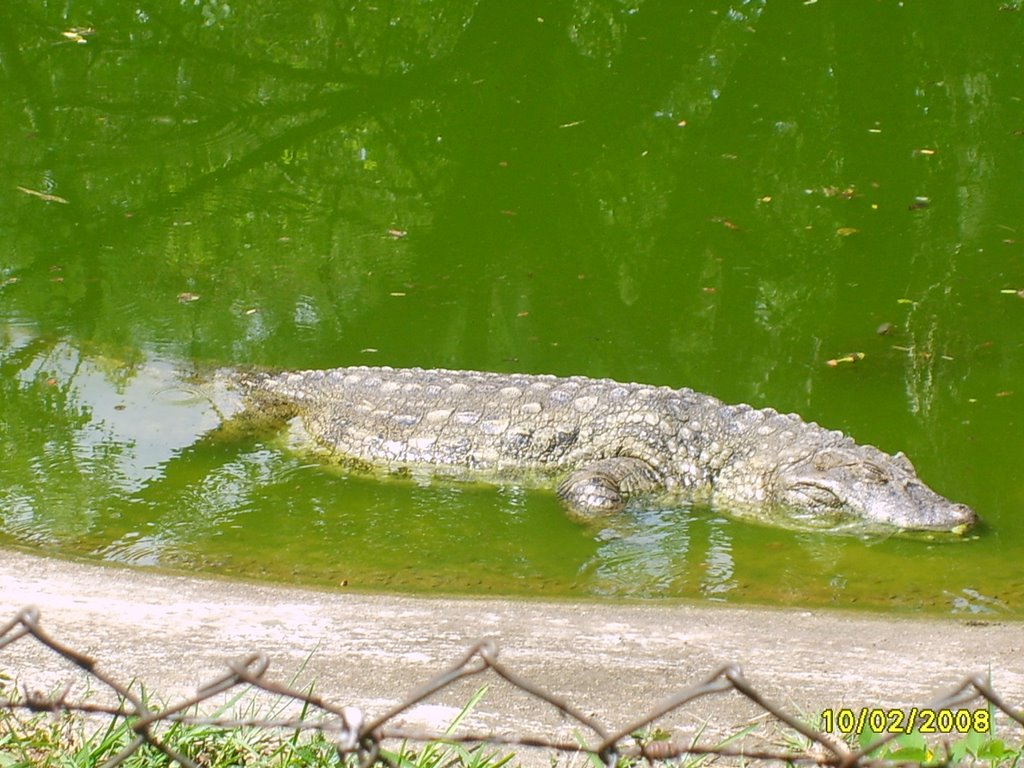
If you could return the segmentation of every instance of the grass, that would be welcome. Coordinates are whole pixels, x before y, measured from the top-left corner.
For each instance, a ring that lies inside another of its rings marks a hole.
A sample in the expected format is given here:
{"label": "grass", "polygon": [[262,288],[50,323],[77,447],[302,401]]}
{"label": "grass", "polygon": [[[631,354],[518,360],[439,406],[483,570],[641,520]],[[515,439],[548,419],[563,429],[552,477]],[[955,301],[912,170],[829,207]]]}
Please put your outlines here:
{"label": "grass", "polygon": [[[340,755],[330,738],[317,729],[240,727],[164,722],[155,728],[160,742],[205,768],[248,766],[255,768],[356,767],[360,764],[356,755]],[[129,718],[86,718],[77,713],[27,714],[0,708],[0,768],[98,768],[123,753],[136,738]],[[918,732],[903,734],[872,751],[868,757],[874,764],[925,766],[970,765],[997,768],[1024,768],[1024,750],[1010,747],[995,736],[995,713],[990,705],[989,730],[927,738]],[[376,762],[402,768],[500,768],[514,762],[517,756],[482,745],[471,746],[442,739],[425,743],[401,741],[396,749],[381,749]],[[242,692],[209,715],[209,719],[224,717],[249,721],[276,721],[284,715],[288,700],[276,705],[252,702],[242,705]],[[130,753],[119,765],[129,768],[154,768],[176,765],[168,756],[146,743]],[[486,694],[486,686],[479,688],[446,728],[443,736],[450,737]],[[676,766],[694,768],[718,762],[713,755],[682,756],[671,761]],[[789,752],[807,754],[812,745],[796,733],[786,736],[780,739]],[[634,743],[652,745],[671,737],[656,728],[633,734]],[[868,746],[882,735],[869,730],[847,737],[853,750]],[[756,726],[748,726],[715,746],[725,748],[751,733]],[[0,675],[0,697],[14,695],[13,681]],[[618,768],[628,768],[647,762],[638,758],[619,757]],[[604,765],[596,756],[588,756],[582,764],[600,768]],[[302,719],[312,718],[305,704],[297,716]]]}
{"label": "grass", "polygon": [[[161,725],[155,731],[161,743],[206,768],[225,768],[241,766],[256,768],[295,768],[334,766],[354,768],[360,764],[356,755],[340,756],[334,743],[319,730],[295,730],[242,727],[227,728],[213,725],[174,722]],[[8,709],[0,709],[0,768],[99,768],[123,752],[137,737],[126,718],[106,718],[106,722],[97,728],[96,721],[70,712],[25,715]],[[417,746],[403,740],[396,750],[381,749],[379,761],[403,768],[500,768],[513,759],[511,754],[502,755],[481,745],[470,747],[438,740]],[[230,712],[239,720],[276,720],[286,704],[260,708],[253,702],[239,712],[240,693],[209,716],[213,720]],[[118,764],[127,768],[159,768],[178,764],[150,745],[144,743]],[[487,687],[479,689],[447,727],[444,734],[449,737],[483,697]],[[13,694],[12,680],[0,677],[0,696]],[[298,717],[303,720],[309,713],[304,707]]]}
{"label": "grass", "polygon": [[[137,738],[129,721],[122,718],[109,719],[104,726],[97,728],[94,722],[74,713],[22,715],[4,709],[0,714],[0,768],[93,768],[103,765],[122,752]],[[245,765],[263,768],[341,765],[334,745],[317,731],[306,734],[296,731],[285,734],[279,731],[256,728],[221,728],[213,726],[172,723],[157,730],[159,740],[173,750],[190,758],[205,768],[216,768]],[[153,768],[175,765],[165,754],[148,745],[142,745],[119,765],[131,768]]]}

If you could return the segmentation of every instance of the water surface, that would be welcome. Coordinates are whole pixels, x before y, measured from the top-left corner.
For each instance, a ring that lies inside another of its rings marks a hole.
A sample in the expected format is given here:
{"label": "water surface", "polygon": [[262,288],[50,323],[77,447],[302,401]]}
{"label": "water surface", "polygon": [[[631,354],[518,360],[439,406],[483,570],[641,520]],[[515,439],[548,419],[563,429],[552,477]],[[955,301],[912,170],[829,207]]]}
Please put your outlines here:
{"label": "water surface", "polygon": [[[1024,243],[1019,192],[1024,163],[1022,10],[1006,2],[803,3],[555,2],[313,3],[300,15],[266,1],[239,7],[212,0],[144,10],[99,0],[88,8],[40,1],[27,13],[0,10],[0,247],[0,455],[0,536],[8,543],[120,562],[348,588],[600,598],[676,599],[1020,615],[1024,608],[1024,488],[1020,476],[1024,347]],[[200,437],[218,422],[216,411],[189,385],[219,366],[321,367],[388,364],[585,375],[690,387],[734,401],[792,411],[890,451],[905,450],[930,486],[977,509],[986,523],[973,537],[953,544],[897,538],[863,539],[777,530],[699,508],[638,510],[593,528],[569,521],[551,493],[507,487],[378,481],[328,470],[273,437],[214,444]]]}

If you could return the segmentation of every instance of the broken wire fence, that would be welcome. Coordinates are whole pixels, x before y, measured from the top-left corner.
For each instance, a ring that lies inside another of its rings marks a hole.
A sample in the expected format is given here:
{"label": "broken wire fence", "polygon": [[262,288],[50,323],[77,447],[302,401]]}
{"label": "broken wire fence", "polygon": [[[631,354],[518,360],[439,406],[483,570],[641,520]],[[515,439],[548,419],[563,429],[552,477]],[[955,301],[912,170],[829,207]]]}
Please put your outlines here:
{"label": "broken wire fence", "polygon": [[[169,744],[160,732],[160,725],[177,724],[226,728],[260,728],[285,732],[316,731],[330,741],[340,760],[355,759],[361,767],[381,763],[398,767],[395,758],[381,746],[388,741],[483,744],[498,747],[543,748],[554,752],[590,754],[609,768],[638,760],[652,762],[707,756],[848,767],[880,764],[870,756],[900,734],[892,731],[857,749],[831,734],[819,730],[770,702],[748,682],[737,665],[725,664],[701,681],[683,689],[625,726],[610,728],[565,699],[523,678],[500,661],[497,644],[485,640],[470,647],[461,659],[384,713],[370,719],[358,707],[342,706],[305,691],[267,679],[269,659],[260,652],[228,662],[224,674],[200,687],[195,695],[156,709],[146,696],[102,670],[92,658],[55,639],[41,627],[38,609],[26,606],[0,628],[0,650],[30,638],[82,670],[91,680],[117,695],[117,705],[70,700],[71,684],[56,692],[40,693],[24,687],[20,695],[0,699],[0,710],[110,717],[127,723],[135,736],[103,765],[118,766],[147,745],[187,768],[199,768],[197,761]],[[467,733],[402,726],[400,715],[462,680],[490,672],[525,694],[548,705],[578,727],[576,741],[524,734]],[[803,738],[801,748],[739,748],[729,739],[712,746],[642,737],[656,721],[703,698],[733,691]],[[279,696],[301,706],[301,716],[250,718],[199,715],[199,706],[237,687]],[[949,694],[921,709],[932,712],[951,711],[976,702],[1024,727],[1024,713],[1014,710],[981,675],[965,677]]]}

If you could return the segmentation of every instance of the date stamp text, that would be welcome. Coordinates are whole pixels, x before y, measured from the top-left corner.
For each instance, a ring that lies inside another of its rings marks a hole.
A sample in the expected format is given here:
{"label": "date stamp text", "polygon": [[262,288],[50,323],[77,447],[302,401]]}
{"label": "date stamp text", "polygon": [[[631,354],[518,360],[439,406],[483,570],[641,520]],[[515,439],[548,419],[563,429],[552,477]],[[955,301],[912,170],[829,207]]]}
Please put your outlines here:
{"label": "date stamp text", "polygon": [[904,734],[916,731],[923,734],[977,733],[989,733],[991,726],[991,713],[986,709],[938,709],[920,708],[898,709],[861,707],[863,708],[826,708],[821,715],[822,731],[859,735],[869,730],[878,734]]}

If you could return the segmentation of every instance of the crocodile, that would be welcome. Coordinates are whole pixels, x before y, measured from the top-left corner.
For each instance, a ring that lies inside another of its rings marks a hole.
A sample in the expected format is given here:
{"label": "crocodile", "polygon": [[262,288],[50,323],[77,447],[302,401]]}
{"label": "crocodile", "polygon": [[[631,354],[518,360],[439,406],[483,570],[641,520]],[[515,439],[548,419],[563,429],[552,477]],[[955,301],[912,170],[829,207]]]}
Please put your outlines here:
{"label": "crocodile", "polygon": [[554,487],[570,513],[585,518],[617,512],[633,498],[652,499],[657,505],[681,501],[706,504],[731,514],[804,528],[858,527],[962,533],[978,520],[971,507],[945,499],[922,482],[904,453],[889,454],[791,414],[733,404],[690,390],[582,377],[363,366],[275,373],[247,372],[235,374],[249,411],[298,424],[315,447],[334,461],[392,472],[423,472],[491,482],[523,482]]}

